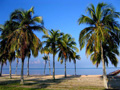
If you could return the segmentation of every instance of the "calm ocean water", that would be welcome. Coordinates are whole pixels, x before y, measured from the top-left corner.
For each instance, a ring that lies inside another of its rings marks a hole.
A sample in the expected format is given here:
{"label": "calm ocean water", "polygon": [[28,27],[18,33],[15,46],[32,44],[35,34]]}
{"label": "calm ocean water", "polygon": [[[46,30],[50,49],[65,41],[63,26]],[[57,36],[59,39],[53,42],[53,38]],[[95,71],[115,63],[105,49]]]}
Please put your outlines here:
{"label": "calm ocean water", "polygon": [[[77,75],[102,75],[102,68],[77,68],[76,71]],[[30,75],[43,75],[44,71],[44,68],[31,68],[29,69]],[[56,68],[55,70],[55,74],[58,75],[64,75],[64,68]],[[120,69],[120,67],[115,68],[113,67],[109,68],[106,68],[107,74],[116,70]],[[75,71],[74,68],[67,68],[67,74],[72,75],[74,75]],[[3,68],[3,74],[9,74],[9,68]],[[49,75],[49,68],[46,68],[46,75]],[[17,74],[20,75],[21,70],[22,69],[18,68]],[[28,74],[27,73],[27,68],[25,68],[24,71],[24,75]],[[12,68],[12,74],[15,74],[15,68]],[[51,75],[52,73],[52,68],[51,70]]]}

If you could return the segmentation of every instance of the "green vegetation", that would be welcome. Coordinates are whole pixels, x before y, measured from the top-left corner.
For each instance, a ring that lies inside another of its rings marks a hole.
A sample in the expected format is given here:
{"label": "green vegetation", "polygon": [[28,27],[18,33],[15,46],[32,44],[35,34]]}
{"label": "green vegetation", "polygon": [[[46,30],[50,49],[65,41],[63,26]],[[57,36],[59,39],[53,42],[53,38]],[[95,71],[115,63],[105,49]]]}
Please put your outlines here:
{"label": "green vegetation", "polygon": [[[22,61],[21,76],[21,84],[24,84],[23,73],[24,61],[25,57],[27,57],[30,55],[27,53],[32,52],[32,53],[35,58],[38,54],[39,47],[41,42],[40,41],[38,37],[33,33],[33,30],[44,31],[45,31],[43,26],[41,25],[43,22],[42,18],[41,16],[37,16],[33,17],[34,12],[33,7],[27,11],[23,10],[16,10],[12,13],[10,17],[10,21],[9,21],[4,25],[4,29],[2,31],[1,38],[2,36],[1,40],[2,39],[1,43],[1,47],[0,49],[3,51],[0,53],[0,57],[3,59],[8,60],[6,59],[10,60],[13,60],[13,57],[15,57],[15,55],[11,55],[9,54],[14,53],[18,51],[20,52],[20,57]],[[11,59],[7,58],[8,57],[11,56],[10,58]]]}
{"label": "green vegetation", "polygon": [[90,26],[85,28],[80,32],[79,38],[80,48],[81,50],[85,45],[86,42],[86,53],[87,55],[91,55],[91,60],[98,68],[98,66],[102,60],[103,68],[103,74],[104,84],[106,88],[108,88],[107,84],[107,80],[105,64],[108,65],[108,58],[111,61],[114,66],[117,66],[118,60],[116,56],[117,55],[119,55],[118,47],[119,43],[119,37],[118,33],[120,32],[119,29],[120,29],[119,25],[116,20],[116,18],[119,18],[120,13],[114,11],[114,9],[110,6],[104,3],[99,3],[96,8],[95,8],[93,4],[90,5],[87,9],[88,13],[89,11],[89,16],[82,15],[79,19],[79,24],[85,23]]}
{"label": "green vegetation", "polygon": [[12,87],[6,86],[2,85],[4,86],[0,86],[0,90],[49,90],[47,89],[39,89],[29,88],[17,87]]}
{"label": "green vegetation", "polygon": [[45,35],[42,37],[48,39],[42,43],[45,43],[47,45],[44,47],[51,48],[52,49],[53,57],[53,78],[55,81],[55,56],[58,51],[59,51],[58,48],[59,45],[63,43],[61,43],[63,32],[62,34],[59,30],[55,31],[52,29],[50,32],[49,30],[50,34],[51,35]]}
{"label": "green vegetation", "polygon": [[72,58],[74,60],[76,59],[74,57],[76,56],[74,55],[76,51],[77,52],[80,50],[76,47],[76,43],[74,39],[75,38],[73,38],[68,34],[64,34],[62,37],[62,41],[60,45],[58,47],[60,50],[58,56],[58,62],[60,60],[62,64],[64,59],[65,63],[65,78],[67,74],[66,71],[66,62],[69,58],[70,63]]}

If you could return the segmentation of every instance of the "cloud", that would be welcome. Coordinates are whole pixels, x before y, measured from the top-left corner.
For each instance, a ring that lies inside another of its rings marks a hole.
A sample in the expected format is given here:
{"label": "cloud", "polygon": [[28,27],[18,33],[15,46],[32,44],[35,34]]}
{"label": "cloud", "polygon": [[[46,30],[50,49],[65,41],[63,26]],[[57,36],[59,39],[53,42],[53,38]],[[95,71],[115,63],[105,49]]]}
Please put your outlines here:
{"label": "cloud", "polygon": [[40,64],[41,63],[39,59],[32,61],[30,61],[30,64]]}

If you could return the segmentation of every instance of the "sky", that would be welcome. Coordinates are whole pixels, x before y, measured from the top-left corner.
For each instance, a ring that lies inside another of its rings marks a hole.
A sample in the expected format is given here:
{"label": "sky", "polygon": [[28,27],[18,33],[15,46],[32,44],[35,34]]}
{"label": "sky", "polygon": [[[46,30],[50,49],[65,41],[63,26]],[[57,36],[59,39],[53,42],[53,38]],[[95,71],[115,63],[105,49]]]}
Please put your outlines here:
{"label": "sky", "polygon": [[[4,24],[6,20],[9,20],[10,15],[14,10],[18,9],[22,9],[26,10],[30,9],[33,5],[35,14],[33,15],[38,16],[42,16],[44,21],[44,26],[49,30],[53,29],[55,30],[59,30],[62,32],[70,34],[75,40],[77,44],[78,49],[79,48],[79,44],[78,40],[80,31],[86,27],[88,26],[86,24],[78,25],[78,20],[79,18],[82,14],[87,15],[86,11],[87,5],[88,7],[91,3],[95,5],[95,6],[100,2],[104,2],[108,4],[113,6],[117,12],[120,12],[120,6],[119,8],[120,2],[120,0],[82,0],[0,0],[0,24]],[[85,48],[78,53],[81,57],[81,60],[77,60],[77,68],[96,68],[96,65],[93,65],[89,57],[87,59],[87,56],[85,54]],[[43,68],[44,66],[44,61],[42,58],[43,54],[42,56],[39,52],[39,55],[35,58],[31,56],[30,61],[30,68]],[[64,62],[61,66],[60,62],[57,61],[57,54],[56,56],[56,68],[64,68]],[[44,40],[41,38],[43,34],[42,32],[34,32],[41,40],[42,41]],[[74,68],[74,66],[73,62],[69,63],[69,61],[67,64],[67,68]],[[13,61],[12,66],[12,68],[15,68],[16,64],[16,61]],[[50,55],[51,65],[52,67],[52,55]],[[27,61],[27,57],[25,60],[25,69],[26,67]],[[21,60],[19,60],[19,69],[21,66]],[[108,67],[113,67],[113,64],[112,66],[110,62]],[[6,68],[10,65],[9,64],[8,62],[7,66],[3,66]],[[100,64],[99,67],[102,67],[102,64]],[[120,66],[120,63],[119,62],[118,67]],[[120,59],[119,56],[118,59]],[[47,67],[48,69],[48,64]]]}

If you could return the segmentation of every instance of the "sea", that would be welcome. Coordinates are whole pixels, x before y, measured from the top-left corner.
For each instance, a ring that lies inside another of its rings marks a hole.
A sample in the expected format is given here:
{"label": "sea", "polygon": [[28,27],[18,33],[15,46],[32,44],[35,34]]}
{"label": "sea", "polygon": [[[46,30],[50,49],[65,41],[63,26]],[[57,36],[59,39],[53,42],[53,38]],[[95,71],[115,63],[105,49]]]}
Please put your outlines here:
{"label": "sea", "polygon": [[[76,68],[76,74],[79,75],[102,75],[103,73],[103,72],[102,68]],[[44,68],[30,68],[29,71],[30,75],[44,75]],[[55,74],[58,75],[64,75],[64,68],[55,68]],[[108,74],[112,72],[120,69],[120,67],[114,68],[116,67],[108,67],[110,68],[106,68],[107,75]],[[74,75],[75,73],[75,69],[73,68],[67,68],[67,75]],[[2,74],[9,74],[9,68],[3,68]],[[18,68],[17,70],[17,74],[20,75],[21,71],[21,68]],[[49,75],[49,68],[46,68],[45,73],[47,75]],[[27,73],[27,68],[24,68],[24,75],[28,74]],[[15,68],[12,68],[12,74],[15,74]],[[51,76],[52,74],[53,69],[51,67]]]}

